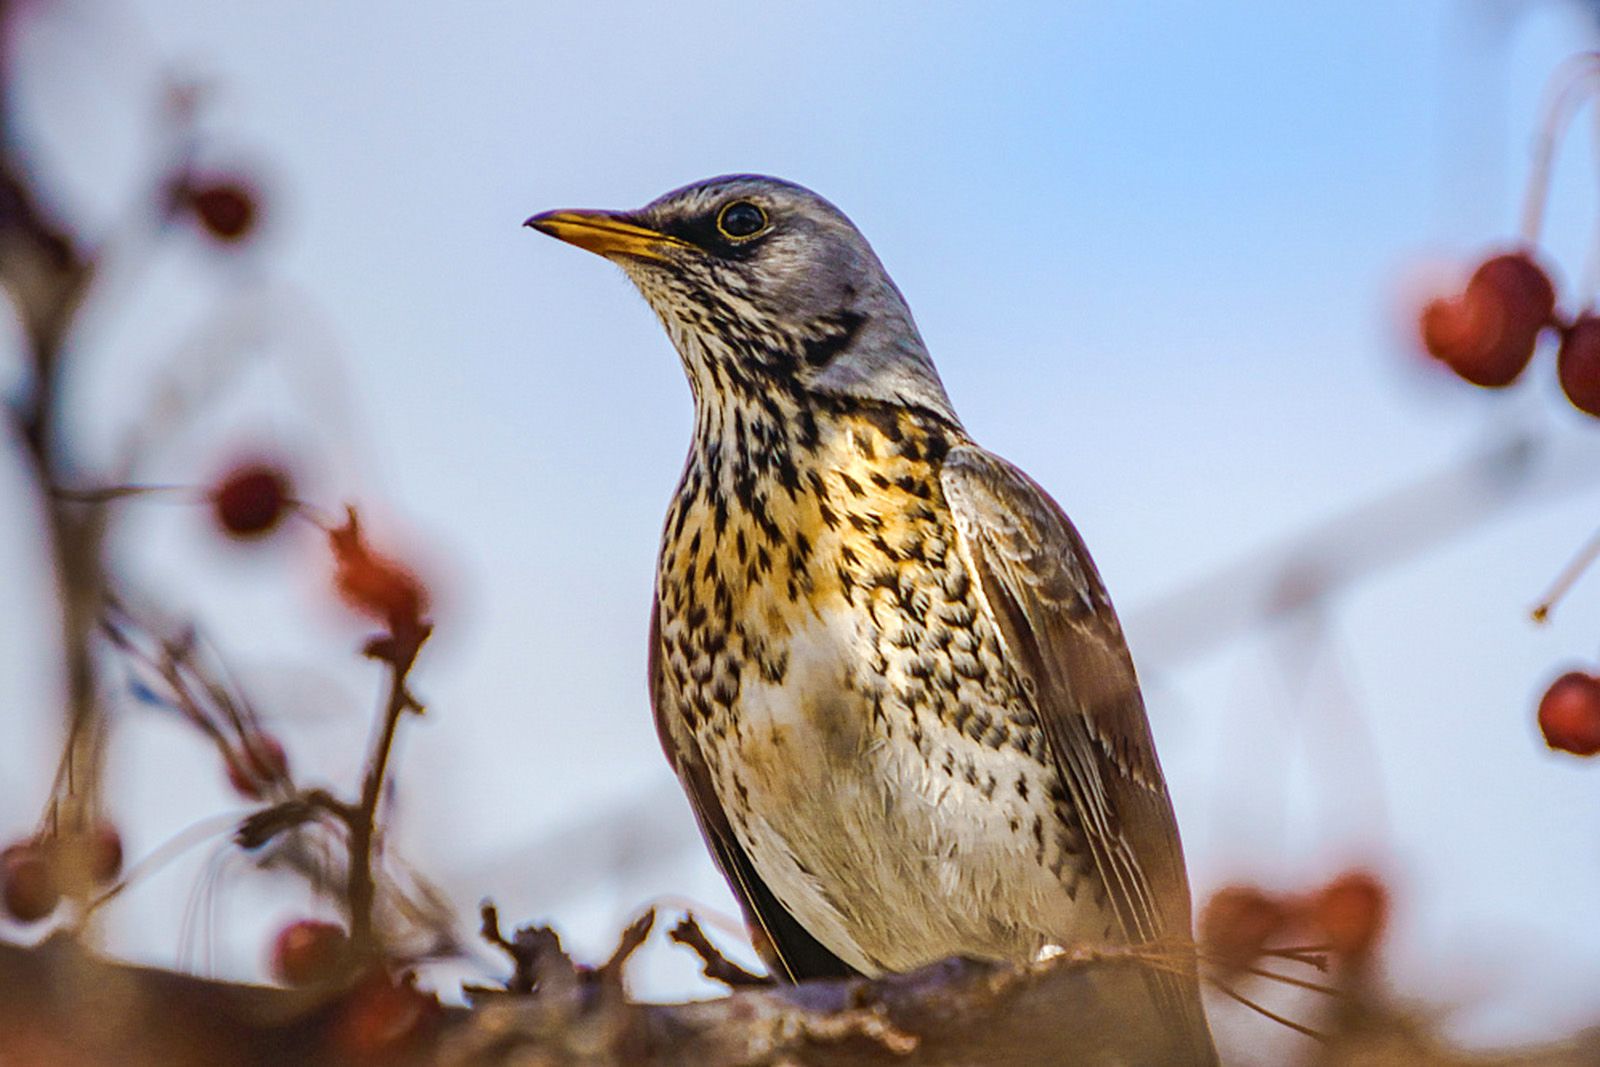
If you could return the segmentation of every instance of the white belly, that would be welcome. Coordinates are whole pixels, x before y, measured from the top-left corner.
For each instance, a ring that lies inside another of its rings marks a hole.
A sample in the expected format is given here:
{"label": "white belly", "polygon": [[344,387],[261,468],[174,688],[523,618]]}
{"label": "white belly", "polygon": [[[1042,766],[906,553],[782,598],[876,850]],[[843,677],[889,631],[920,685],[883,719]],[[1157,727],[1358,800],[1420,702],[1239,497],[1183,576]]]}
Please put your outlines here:
{"label": "white belly", "polygon": [[[767,886],[816,938],[847,963],[868,974],[904,970],[953,954],[992,958],[1030,958],[1044,943],[1103,939],[1109,932],[1108,917],[1086,891],[1073,900],[1061,876],[1060,825],[1049,794],[1053,774],[1015,747],[989,747],[941,722],[933,710],[905,698],[903,664],[894,662],[869,687],[851,686],[848,664],[864,662],[854,615],[843,608],[791,636],[786,677],[777,685],[751,673],[742,676],[733,728],[707,744],[706,755],[736,833]],[[891,725],[888,735],[873,711],[876,700]],[[919,727],[924,737],[920,747],[911,738]],[[744,803],[727,802],[737,791]]]}

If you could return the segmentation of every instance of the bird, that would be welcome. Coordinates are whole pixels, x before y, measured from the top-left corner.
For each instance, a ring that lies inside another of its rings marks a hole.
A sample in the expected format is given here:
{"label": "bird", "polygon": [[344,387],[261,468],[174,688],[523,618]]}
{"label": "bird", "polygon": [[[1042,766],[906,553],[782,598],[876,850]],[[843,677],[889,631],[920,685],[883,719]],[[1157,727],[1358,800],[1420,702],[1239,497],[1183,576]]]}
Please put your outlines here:
{"label": "bird", "polygon": [[689,184],[632,211],[554,210],[528,218],[526,226],[613,261],[644,296],[680,357],[695,405],[691,445],[664,523],[650,620],[649,687],[658,738],[774,978],[786,981],[899,973],[952,956],[1027,963],[1073,944],[1178,945],[1175,965],[1149,969],[1149,995],[1201,1064],[1216,1058],[1198,989],[1186,868],[1177,825],[1123,631],[1084,541],[1058,504],[1025,472],[974,442],[957,416],[905,299],[862,234],[836,206],[803,186],[763,175],[733,174]]}

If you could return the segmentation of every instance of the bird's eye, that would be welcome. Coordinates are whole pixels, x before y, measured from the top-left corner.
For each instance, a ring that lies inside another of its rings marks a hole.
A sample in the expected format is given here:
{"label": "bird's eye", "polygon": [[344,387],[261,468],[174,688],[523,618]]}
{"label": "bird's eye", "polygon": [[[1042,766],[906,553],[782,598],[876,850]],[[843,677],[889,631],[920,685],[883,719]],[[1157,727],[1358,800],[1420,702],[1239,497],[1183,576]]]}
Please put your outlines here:
{"label": "bird's eye", "polygon": [[717,226],[722,235],[735,240],[748,238],[754,236],[768,227],[768,218],[764,210],[754,203],[744,200],[739,200],[726,205],[718,215]]}

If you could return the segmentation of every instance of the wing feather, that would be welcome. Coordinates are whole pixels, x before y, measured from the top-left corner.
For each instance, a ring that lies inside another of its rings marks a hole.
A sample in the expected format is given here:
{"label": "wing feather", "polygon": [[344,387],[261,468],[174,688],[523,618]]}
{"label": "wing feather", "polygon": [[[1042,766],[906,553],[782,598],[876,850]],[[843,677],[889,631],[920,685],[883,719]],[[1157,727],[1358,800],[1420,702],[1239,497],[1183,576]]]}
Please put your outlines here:
{"label": "wing feather", "polygon": [[[991,618],[1034,701],[1048,747],[1077,813],[1112,907],[1129,941],[1187,943],[1192,936],[1189,887],[1176,821],[1153,744],[1134,668],[1116,615],[1082,539],[1056,503],[1022,471],[973,445],[950,450],[940,480],[958,530],[959,546]],[[1162,974],[1155,979],[1159,999],[1182,1014],[1206,1049],[1211,1048],[1192,968],[1188,974]]]}

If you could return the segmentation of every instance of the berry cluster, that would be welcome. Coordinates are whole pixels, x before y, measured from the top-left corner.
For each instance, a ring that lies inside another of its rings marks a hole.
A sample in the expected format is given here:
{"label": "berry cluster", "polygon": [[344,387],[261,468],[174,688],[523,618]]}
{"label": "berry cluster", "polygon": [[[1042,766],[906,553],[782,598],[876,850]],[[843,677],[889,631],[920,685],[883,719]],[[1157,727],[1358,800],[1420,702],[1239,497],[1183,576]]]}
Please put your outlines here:
{"label": "berry cluster", "polygon": [[443,1012],[435,995],[418,990],[410,973],[392,974],[383,966],[363,966],[343,925],[322,920],[301,918],[283,927],[273,941],[269,963],[271,972],[282,984],[294,987],[320,987],[338,994],[327,1007],[329,1036],[346,1063],[392,1062],[415,1050],[431,1031]]}
{"label": "berry cluster", "polygon": [[1202,910],[1198,925],[1200,946],[1206,958],[1227,978],[1253,972],[1260,957],[1278,955],[1293,959],[1302,954],[1295,950],[1273,949],[1270,943],[1292,937],[1309,937],[1347,967],[1359,969],[1369,960],[1386,924],[1389,897],[1382,883],[1368,871],[1357,869],[1345,872],[1311,893],[1296,895],[1273,895],[1253,886],[1236,885],[1218,889]]}
{"label": "berry cluster", "polygon": [[[1515,248],[1486,257],[1471,274],[1460,294],[1434,299],[1422,309],[1418,323],[1422,348],[1461,378],[1483,388],[1502,388],[1516,381],[1531,363],[1542,336],[1551,332],[1559,338],[1556,359],[1557,378],[1566,400],[1583,413],[1600,419],[1600,314],[1591,300],[1569,317],[1557,310],[1557,288],[1537,255],[1556,152],[1575,114],[1600,91],[1600,51],[1575,55],[1553,75],[1525,195],[1520,242]],[[1574,669],[1553,680],[1540,699],[1536,721],[1549,748],[1585,757],[1600,755],[1600,674]],[[1600,534],[1564,571],[1531,614],[1535,622],[1547,621],[1553,608],[1600,555]],[[1587,272],[1594,277],[1597,262]]]}
{"label": "berry cluster", "polygon": [[1420,315],[1420,335],[1425,350],[1469,383],[1490,389],[1511,385],[1530,364],[1542,333],[1550,328],[1561,336],[1556,367],[1561,386],[1570,403],[1591,416],[1600,417],[1600,316],[1588,310],[1565,322],[1556,312],[1556,291],[1548,273],[1527,250],[1490,255],[1475,269],[1461,294],[1432,300]]}
{"label": "berry cluster", "polygon": [[68,863],[82,863],[94,885],[103,885],[114,881],[122,869],[123,851],[121,837],[113,826],[103,822],[75,835],[42,834],[10,844],[0,851],[0,901],[7,916],[20,923],[37,923],[54,913],[63,895],[63,870]]}

